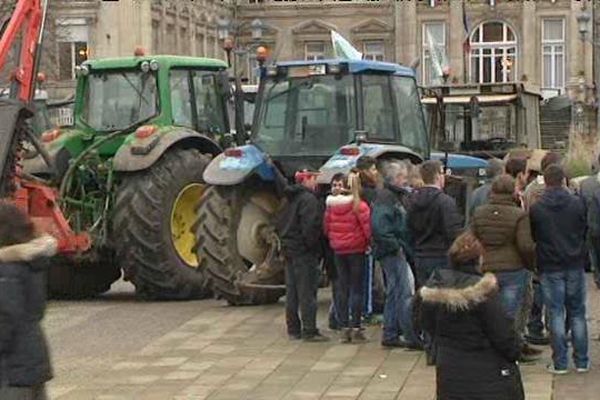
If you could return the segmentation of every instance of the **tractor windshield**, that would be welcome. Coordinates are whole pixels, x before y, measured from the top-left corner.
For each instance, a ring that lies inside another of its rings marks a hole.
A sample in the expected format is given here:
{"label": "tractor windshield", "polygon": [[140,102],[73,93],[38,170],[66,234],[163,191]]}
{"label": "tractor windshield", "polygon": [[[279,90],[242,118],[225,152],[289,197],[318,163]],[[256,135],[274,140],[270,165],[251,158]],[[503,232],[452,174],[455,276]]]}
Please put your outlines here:
{"label": "tractor windshield", "polygon": [[254,127],[254,142],[267,152],[275,156],[288,155],[303,155],[326,156],[331,154],[339,147],[347,143],[353,138],[356,127],[354,85],[354,81],[351,75],[338,76],[325,75],[297,78],[283,78],[266,82],[262,92],[262,101],[257,122]]}
{"label": "tractor windshield", "polygon": [[[253,142],[262,147],[264,151],[277,156],[294,155],[306,155],[321,156],[333,154],[338,148],[353,141],[358,127],[356,111],[360,111],[361,121],[369,139],[378,142],[403,145],[421,154],[426,154],[428,146],[427,134],[418,91],[415,81],[412,77],[385,74],[318,75],[296,78],[281,78],[266,80],[260,94],[259,113],[254,128]],[[361,88],[358,106],[356,87]]]}
{"label": "tractor windshield", "polygon": [[158,114],[158,94],[155,74],[138,71],[116,71],[110,72],[91,73],[87,78],[82,118],[85,123],[95,130],[100,131],[110,131],[122,129],[147,120]]}

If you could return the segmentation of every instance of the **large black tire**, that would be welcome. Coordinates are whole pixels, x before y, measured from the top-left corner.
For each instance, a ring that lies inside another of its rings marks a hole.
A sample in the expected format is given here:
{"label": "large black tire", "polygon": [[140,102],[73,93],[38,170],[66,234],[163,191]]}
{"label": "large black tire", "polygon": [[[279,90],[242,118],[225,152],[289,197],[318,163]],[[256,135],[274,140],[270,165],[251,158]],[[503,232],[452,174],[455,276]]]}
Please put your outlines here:
{"label": "large black tire", "polygon": [[112,263],[84,262],[78,263],[66,257],[56,257],[51,260],[48,275],[48,293],[50,298],[69,299],[77,299],[93,297],[108,291],[113,283],[121,277],[121,270]]}
{"label": "large black tire", "polygon": [[197,254],[202,266],[211,276],[214,294],[225,299],[232,305],[255,305],[276,303],[286,291],[277,289],[253,289],[246,288],[242,291],[236,284],[240,274],[248,272],[248,265],[238,252],[237,243],[237,230],[243,204],[250,196],[244,196],[240,188],[225,188],[209,187],[202,198],[198,210],[198,219],[196,228],[197,236]]}
{"label": "large black tire", "polygon": [[[130,174],[124,175],[117,193],[112,224],[112,235],[118,259],[127,279],[135,285],[137,295],[141,298],[151,300],[176,300],[206,298],[212,295],[209,279],[203,268],[186,261],[179,255],[173,242],[171,231],[171,215],[174,204],[183,189],[194,184],[204,184],[202,177],[204,169],[211,159],[195,149],[174,148],[169,150],[150,169]],[[191,253],[195,255],[192,238]]]}

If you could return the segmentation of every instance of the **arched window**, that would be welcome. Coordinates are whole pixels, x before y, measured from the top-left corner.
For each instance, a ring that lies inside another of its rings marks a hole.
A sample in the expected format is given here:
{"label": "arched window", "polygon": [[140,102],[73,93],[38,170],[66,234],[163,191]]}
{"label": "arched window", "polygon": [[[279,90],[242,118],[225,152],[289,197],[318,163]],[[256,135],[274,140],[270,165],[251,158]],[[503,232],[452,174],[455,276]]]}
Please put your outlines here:
{"label": "arched window", "polygon": [[517,39],[512,29],[507,23],[503,22],[494,21],[481,23],[474,31],[470,38],[470,81],[478,83],[490,83],[514,81],[517,69]]}

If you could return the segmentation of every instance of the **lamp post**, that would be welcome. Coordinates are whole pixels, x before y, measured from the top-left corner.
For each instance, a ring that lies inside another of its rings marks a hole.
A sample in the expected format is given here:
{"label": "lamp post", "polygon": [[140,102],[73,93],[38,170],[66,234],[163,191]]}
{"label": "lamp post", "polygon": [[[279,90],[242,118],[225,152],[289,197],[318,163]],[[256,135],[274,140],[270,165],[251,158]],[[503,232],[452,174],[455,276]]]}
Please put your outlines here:
{"label": "lamp post", "polygon": [[[585,68],[585,61],[586,57],[585,48],[585,42],[589,42],[593,45],[594,69],[594,81],[596,85],[600,80],[600,61],[599,57],[600,55],[598,49],[599,44],[595,41],[593,37],[588,37],[591,30],[590,22],[593,20],[593,15],[584,4],[576,18],[578,26],[578,31],[580,35],[580,39],[583,45],[583,50],[584,66]],[[596,106],[596,126],[597,132],[600,128],[600,110]],[[587,89],[585,86],[585,79],[583,85],[579,81],[580,90],[582,89],[581,86],[583,86],[583,93],[584,101],[587,101]],[[596,93],[594,99],[595,104],[598,105],[598,93]],[[580,111],[577,116],[581,117],[582,113]],[[596,7],[595,3],[593,7]]]}
{"label": "lamp post", "polygon": [[[217,19],[217,33],[219,40],[223,40],[223,48],[226,52],[228,65],[232,69],[235,84],[234,99],[235,124],[236,132],[236,140],[238,145],[243,145],[246,139],[244,117],[244,112],[243,93],[240,74],[238,68],[239,56],[247,55],[251,49],[260,43],[263,35],[264,25],[260,19],[254,19],[250,24],[252,40],[250,44],[245,46],[238,41],[242,30],[248,26],[248,22],[245,21],[231,20],[225,17]],[[256,50],[256,58],[261,66],[266,61],[267,55],[267,49],[263,46],[259,46]]]}

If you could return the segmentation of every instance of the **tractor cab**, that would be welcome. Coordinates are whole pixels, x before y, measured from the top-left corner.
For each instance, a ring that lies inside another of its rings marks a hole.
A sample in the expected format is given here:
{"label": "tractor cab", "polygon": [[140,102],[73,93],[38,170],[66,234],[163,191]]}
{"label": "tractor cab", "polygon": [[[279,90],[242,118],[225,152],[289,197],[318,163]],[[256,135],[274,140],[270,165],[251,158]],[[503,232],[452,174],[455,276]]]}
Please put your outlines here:
{"label": "tractor cab", "polygon": [[[417,162],[429,156],[429,150],[426,131],[413,70],[396,64],[359,60],[286,61],[269,67],[264,70],[257,98],[251,141],[278,163],[287,176],[301,166],[319,169],[333,155],[340,149],[352,143],[377,143],[379,153],[399,158],[408,158]],[[358,152],[366,151],[366,147]]]}
{"label": "tractor cab", "polygon": [[510,83],[437,86],[425,88],[421,99],[431,135],[432,148],[444,149],[450,152],[485,158],[497,157],[502,158],[510,150],[516,148],[539,148],[541,144],[539,117],[539,106],[541,95],[537,89],[523,82],[514,82]]}

